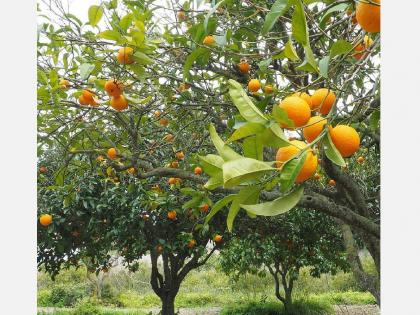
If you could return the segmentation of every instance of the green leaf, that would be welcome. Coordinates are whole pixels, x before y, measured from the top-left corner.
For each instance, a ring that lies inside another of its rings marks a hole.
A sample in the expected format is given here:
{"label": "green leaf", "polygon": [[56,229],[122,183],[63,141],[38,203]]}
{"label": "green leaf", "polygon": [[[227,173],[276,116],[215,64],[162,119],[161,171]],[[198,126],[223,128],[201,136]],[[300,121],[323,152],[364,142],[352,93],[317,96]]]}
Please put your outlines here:
{"label": "green leaf", "polygon": [[223,4],[225,1],[226,0],[222,0],[212,7],[210,11],[207,14],[204,21],[204,28],[205,32],[207,32],[207,28],[210,17],[212,16],[219,6]]}
{"label": "green leaf", "polygon": [[328,56],[326,56],[319,61],[319,65],[320,75],[326,78],[328,78],[328,69],[330,57]]}
{"label": "green leaf", "polygon": [[223,186],[223,175],[221,170],[217,175],[213,176],[205,183],[204,188],[211,190],[215,189],[215,188]]}
{"label": "green leaf", "polygon": [[233,194],[226,196],[220,200],[215,203],[212,207],[211,210],[205,219],[205,223],[203,224],[208,224],[211,219],[225,206],[227,205],[234,200],[237,195],[238,194]]}
{"label": "green leaf", "polygon": [[55,182],[57,186],[62,186],[64,185],[65,173],[67,168],[68,167],[64,166],[59,169],[59,170],[54,173]]}
{"label": "green leaf", "polygon": [[371,129],[375,130],[379,128],[380,122],[380,111],[378,110],[374,112],[373,112],[370,117],[369,121],[369,125]]}
{"label": "green leaf", "polygon": [[226,142],[227,143],[228,143],[253,135],[263,132],[266,128],[265,126],[259,123],[248,122],[236,130]]}
{"label": "green leaf", "polygon": [[244,156],[250,158],[259,160],[263,160],[263,143],[260,138],[260,135],[256,135],[251,137],[246,138],[243,142],[243,148]]}
{"label": "green leaf", "polygon": [[300,59],[294,47],[293,46],[291,39],[289,37],[289,39],[285,46],[284,52],[284,56],[290,60],[293,61],[297,61]]}
{"label": "green leaf", "polygon": [[209,154],[205,156],[198,156],[198,157],[200,161],[200,165],[205,173],[211,176],[215,176],[221,173],[223,164],[224,162],[223,158],[217,155],[211,154]]}
{"label": "green leaf", "polygon": [[211,139],[217,150],[222,158],[226,161],[242,158],[242,156],[237,153],[223,142],[223,141],[219,136],[216,131],[214,126],[211,124],[209,127],[209,131]]}
{"label": "green leaf", "polygon": [[345,166],[346,164],[343,158],[339,152],[336,148],[331,139],[329,132],[327,132],[326,136],[324,136],[322,143],[323,143],[324,151],[326,155],[331,161],[339,166]]}
{"label": "green leaf", "polygon": [[288,127],[294,127],[294,121],[290,119],[289,118],[287,112],[277,104],[276,103],[273,107],[272,113],[273,117],[279,124],[284,125]]}
{"label": "green leaf", "polygon": [[191,52],[191,54],[187,56],[183,69],[183,77],[185,81],[188,81],[190,77],[190,73],[189,72],[196,59],[202,55],[207,52],[207,49],[202,47],[199,47]]}
{"label": "green leaf", "polygon": [[94,70],[95,66],[95,65],[87,63],[85,63],[80,66],[80,74],[81,80],[86,80],[92,72]]}
{"label": "green leaf", "polygon": [[141,64],[148,65],[153,64],[153,59],[152,59],[142,52],[138,51],[136,51],[133,55],[133,59],[137,62]]}
{"label": "green leaf", "polygon": [[285,137],[283,131],[278,124],[279,123],[273,123],[270,127],[265,130],[260,136],[260,139],[263,144],[263,145],[275,148],[277,148],[289,145],[291,144],[288,141]]}
{"label": "green leaf", "polygon": [[296,70],[315,73],[317,72],[317,69],[312,66],[308,61],[306,58],[303,63],[297,67],[296,66]]}
{"label": "green leaf", "polygon": [[103,15],[103,9],[101,6],[93,5],[88,9],[88,14],[89,24],[93,26],[96,26],[100,21]]}
{"label": "green leaf", "polygon": [[304,11],[304,8],[302,3],[301,0],[297,0],[294,12],[292,16],[292,34],[296,41],[302,45],[304,46],[309,44],[309,38],[306,19]]}
{"label": "green leaf", "polygon": [[229,88],[229,94],[234,104],[240,112],[241,116],[249,122],[259,123],[263,124],[268,121],[264,114],[255,106],[242,87],[241,84],[231,79],[228,80]]}
{"label": "green leaf", "polygon": [[132,23],[133,19],[133,15],[132,13],[128,13],[120,20],[119,25],[125,32]]}
{"label": "green leaf", "polygon": [[346,41],[347,40],[341,40],[341,39],[337,41],[331,46],[330,53],[330,59],[332,59],[336,56],[346,54],[352,50],[353,48],[352,44]]}
{"label": "green leaf", "polygon": [[311,48],[309,45],[309,44],[304,46],[305,56],[306,60],[312,67],[317,73],[318,71],[318,65]]}
{"label": "green leaf", "polygon": [[280,187],[282,192],[284,192],[288,190],[293,184],[294,183],[306,160],[308,152],[304,152],[291,160],[285,163],[281,169],[280,182],[281,186]]}
{"label": "green leaf", "polygon": [[289,194],[276,199],[273,201],[264,203],[249,205],[241,204],[240,206],[246,210],[257,215],[266,216],[274,216],[285,213],[294,208],[298,203],[302,197],[304,190],[302,186],[297,189]]}
{"label": "green leaf", "polygon": [[272,61],[272,59],[270,58],[268,59],[266,59],[259,62],[258,65],[259,69],[264,72],[267,71],[268,68]]}
{"label": "green leaf", "polygon": [[241,204],[253,203],[257,202],[261,188],[257,186],[249,186],[242,188],[239,192],[235,197],[232,203],[228,213],[227,222],[228,230],[231,232],[233,228],[233,223],[241,207],[242,207]]}
{"label": "green leaf", "polygon": [[266,173],[278,170],[274,168],[267,163],[251,158],[241,157],[241,158],[229,161],[223,164],[223,179],[225,188],[230,188],[236,186],[240,184],[248,181],[257,179]]}
{"label": "green leaf", "polygon": [[262,35],[266,35],[273,27],[276,22],[277,22],[278,18],[284,14],[287,10],[289,7],[289,0],[279,0],[275,1],[271,8],[269,13],[267,13],[261,32]]}
{"label": "green leaf", "polygon": [[107,30],[97,34],[97,37],[118,42],[124,42],[126,41],[124,37],[117,31],[113,30]]}
{"label": "green leaf", "polygon": [[344,13],[345,9],[349,6],[348,5],[347,3],[340,3],[342,4],[338,4],[328,9],[322,17],[320,22],[319,24],[321,28],[324,28],[326,23],[328,20],[328,19],[332,14],[333,13],[338,11]]}
{"label": "green leaf", "polygon": [[193,198],[182,205],[182,209],[186,209],[198,207],[200,205],[203,198],[203,196],[201,195],[197,195],[193,197]]}

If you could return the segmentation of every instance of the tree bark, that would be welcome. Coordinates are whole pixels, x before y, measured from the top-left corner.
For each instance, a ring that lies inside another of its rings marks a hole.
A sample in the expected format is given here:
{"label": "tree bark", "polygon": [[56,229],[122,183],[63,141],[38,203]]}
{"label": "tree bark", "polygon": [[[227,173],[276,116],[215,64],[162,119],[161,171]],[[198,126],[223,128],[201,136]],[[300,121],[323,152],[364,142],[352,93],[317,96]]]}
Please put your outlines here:
{"label": "tree bark", "polygon": [[167,294],[163,294],[160,298],[162,303],[162,306],[161,315],[174,315],[175,313],[175,308],[174,304],[175,300],[175,295],[176,297],[177,292],[168,292]]}

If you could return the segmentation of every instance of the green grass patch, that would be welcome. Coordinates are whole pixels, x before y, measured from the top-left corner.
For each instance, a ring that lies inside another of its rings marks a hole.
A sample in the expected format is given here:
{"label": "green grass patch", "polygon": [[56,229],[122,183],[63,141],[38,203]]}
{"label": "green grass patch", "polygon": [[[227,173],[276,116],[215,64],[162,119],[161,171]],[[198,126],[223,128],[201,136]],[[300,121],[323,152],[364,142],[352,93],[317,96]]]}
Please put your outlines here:
{"label": "green grass patch", "polygon": [[372,305],[376,304],[375,298],[368,292],[362,292],[348,291],[346,292],[331,292],[314,295],[310,295],[308,299],[311,301],[320,302],[326,302],[330,304],[337,305]]}

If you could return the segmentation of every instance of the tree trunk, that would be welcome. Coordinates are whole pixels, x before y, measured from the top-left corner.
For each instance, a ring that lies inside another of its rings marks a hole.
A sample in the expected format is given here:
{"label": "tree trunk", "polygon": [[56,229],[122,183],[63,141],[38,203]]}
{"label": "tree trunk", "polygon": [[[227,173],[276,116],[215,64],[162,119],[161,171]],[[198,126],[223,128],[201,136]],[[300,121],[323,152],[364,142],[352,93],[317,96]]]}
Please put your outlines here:
{"label": "tree trunk", "polygon": [[165,294],[162,296],[160,298],[162,302],[162,306],[161,315],[174,315],[175,313],[175,307],[174,305],[176,293],[168,292],[170,293]]}
{"label": "tree trunk", "polygon": [[287,314],[291,314],[292,310],[292,290],[286,287],[285,288],[285,300],[284,305],[285,313]]}

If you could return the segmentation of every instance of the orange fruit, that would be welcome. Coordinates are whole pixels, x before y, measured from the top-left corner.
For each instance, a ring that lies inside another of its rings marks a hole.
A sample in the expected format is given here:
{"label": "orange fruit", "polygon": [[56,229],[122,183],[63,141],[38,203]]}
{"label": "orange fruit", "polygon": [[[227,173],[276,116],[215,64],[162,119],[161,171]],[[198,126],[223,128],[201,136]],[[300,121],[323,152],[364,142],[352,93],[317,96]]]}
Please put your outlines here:
{"label": "orange fruit", "polygon": [[355,58],[359,60],[365,57],[366,57],[366,53],[364,53],[367,48],[373,44],[373,41],[369,36],[365,35],[363,42],[358,44],[355,48],[355,52],[353,55]]}
{"label": "orange fruit", "polygon": [[202,168],[197,166],[196,168],[195,166],[194,173],[194,174],[198,175],[202,174]]}
{"label": "orange fruit", "polygon": [[335,186],[336,184],[335,180],[331,179],[330,179],[328,183],[329,186]]}
{"label": "orange fruit", "polygon": [[213,238],[213,240],[217,243],[221,242],[222,240],[222,236],[218,234],[216,234]]}
{"label": "orange fruit", "polygon": [[167,214],[168,219],[173,220],[175,220],[177,215],[177,212],[174,210],[170,211],[168,211]]}
{"label": "orange fruit", "polygon": [[273,93],[274,90],[272,85],[266,85],[264,88],[264,92],[265,94],[269,94]]}
{"label": "orange fruit", "polygon": [[362,156],[360,156],[357,158],[357,162],[360,164],[362,164],[365,160],[366,159]]}
{"label": "orange fruit", "polygon": [[[369,0],[370,3],[366,3],[369,2],[364,0],[358,2],[356,6],[356,18],[358,22],[362,29],[363,29],[367,32],[375,33],[380,32],[380,0]],[[375,3],[377,4],[372,4],[372,2]]]}
{"label": "orange fruit", "polygon": [[208,212],[209,208],[209,205],[207,203],[205,204],[204,205],[200,207],[200,211],[204,213]]}
{"label": "orange fruit", "polygon": [[161,116],[161,112],[159,111],[155,111],[154,113],[154,117],[157,118],[159,118]]}
{"label": "orange fruit", "polygon": [[168,143],[173,141],[174,137],[172,134],[166,134],[164,137],[164,141],[168,142]]}
{"label": "orange fruit", "polygon": [[313,109],[318,109],[321,114],[326,115],[328,114],[332,107],[336,99],[335,93],[332,91],[326,88],[320,88],[315,91],[311,98]]}
{"label": "orange fruit", "polygon": [[314,179],[317,180],[319,180],[321,177],[319,173],[315,173],[314,175]]}
{"label": "orange fruit", "polygon": [[191,87],[190,85],[186,83],[183,83],[179,86],[178,91],[182,93],[183,92],[184,92],[190,88]]}
{"label": "orange fruit", "polygon": [[215,42],[215,40],[213,36],[211,35],[209,35],[205,37],[203,41],[203,44],[206,45],[213,45]]}
{"label": "orange fruit", "polygon": [[[289,146],[279,148],[276,155],[277,167],[281,169],[284,163],[285,162],[298,155],[301,151],[307,145],[303,141],[293,140]],[[311,149],[308,149],[306,154],[306,159],[303,166],[295,180],[296,183],[300,183],[312,177],[316,171],[318,164],[318,160],[316,156]]]}
{"label": "orange fruit", "polygon": [[128,107],[128,103],[126,99],[123,95],[119,95],[121,96],[113,97],[112,96],[110,103],[111,107],[118,111],[121,111],[127,108]]}
{"label": "orange fruit", "polygon": [[238,67],[240,72],[245,74],[249,73],[250,69],[250,66],[247,61],[243,60],[238,64]]}
{"label": "orange fruit", "polygon": [[163,126],[167,126],[169,122],[168,119],[164,118],[162,118],[159,120],[159,124]]}
{"label": "orange fruit", "polygon": [[70,85],[69,81],[64,79],[61,79],[59,82],[59,84],[60,88],[65,89],[69,87]]}
{"label": "orange fruit", "polygon": [[134,61],[132,57],[134,51],[133,50],[131,47],[121,47],[118,52],[117,59],[120,64],[132,64]]}
{"label": "orange fruit", "polygon": [[96,159],[96,161],[100,162],[104,161],[104,157],[101,155],[99,155]]}
{"label": "orange fruit", "polygon": [[170,167],[173,168],[178,168],[179,166],[179,162],[177,161],[173,161],[170,163]]}
{"label": "orange fruit", "polygon": [[122,94],[123,88],[122,84],[118,82],[115,80],[110,80],[105,83],[104,88],[106,92],[109,96],[116,97],[120,96]]}
{"label": "orange fruit", "polygon": [[45,166],[41,166],[39,169],[39,172],[43,174],[47,173],[47,168]]}
{"label": "orange fruit", "polygon": [[109,148],[107,152],[107,155],[109,159],[114,160],[117,156],[117,150],[114,148]]}
{"label": "orange fruit", "polygon": [[47,227],[45,226],[49,226],[52,222],[52,216],[49,214],[43,214],[39,217],[39,221],[41,225]]}
{"label": "orange fruit", "polygon": [[135,174],[136,171],[134,167],[129,167],[131,168],[127,169],[127,172],[130,174]]}
{"label": "orange fruit", "polygon": [[178,153],[177,151],[175,155],[178,160],[183,160],[185,156],[183,152],[184,151],[179,151]]}
{"label": "orange fruit", "polygon": [[88,90],[83,90],[82,93],[83,97],[87,100],[90,101],[95,95],[94,93]]}
{"label": "orange fruit", "polygon": [[307,123],[307,127],[303,127],[303,135],[307,142],[311,142],[315,140],[319,135],[322,131],[327,122],[327,119],[326,119],[321,116],[314,116],[309,119]]}
{"label": "orange fruit", "polygon": [[187,17],[186,16],[185,11],[181,10],[177,12],[177,16],[179,20],[184,21],[182,20],[186,20]]}
{"label": "orange fruit", "polygon": [[261,85],[258,79],[251,79],[248,84],[248,87],[249,91],[253,92],[257,92],[260,89]]}
{"label": "orange fruit", "polygon": [[194,239],[190,239],[192,240],[189,240],[187,245],[189,249],[190,248],[191,249],[195,247],[196,245],[196,241]]}
{"label": "orange fruit", "polygon": [[79,103],[82,105],[89,105],[89,103],[90,101],[85,98],[84,95],[80,95],[78,101],[79,99]]}
{"label": "orange fruit", "polygon": [[313,110],[312,102],[311,97],[310,95],[304,92],[297,92],[291,95],[292,96],[296,96],[301,98],[307,102],[311,110]]}
{"label": "orange fruit", "polygon": [[168,179],[168,184],[172,185],[176,184],[181,183],[181,179],[179,178],[174,178],[172,177]]}
{"label": "orange fruit", "polygon": [[355,153],[359,149],[360,143],[360,139],[359,135],[355,129],[349,126],[345,125],[338,125],[332,129],[331,125],[329,131],[332,141],[337,149],[343,157],[348,157]]}
{"label": "orange fruit", "polygon": [[[285,98],[279,105],[279,107],[285,110],[287,114],[289,119],[291,119],[294,123],[294,127],[296,128],[304,126],[307,123],[311,116],[311,111],[309,106],[307,102],[302,99],[302,98],[294,96],[290,96]],[[286,126],[282,126],[283,128],[288,127]]]}

